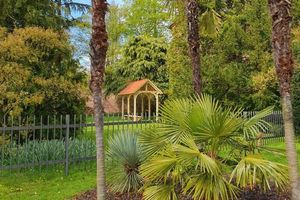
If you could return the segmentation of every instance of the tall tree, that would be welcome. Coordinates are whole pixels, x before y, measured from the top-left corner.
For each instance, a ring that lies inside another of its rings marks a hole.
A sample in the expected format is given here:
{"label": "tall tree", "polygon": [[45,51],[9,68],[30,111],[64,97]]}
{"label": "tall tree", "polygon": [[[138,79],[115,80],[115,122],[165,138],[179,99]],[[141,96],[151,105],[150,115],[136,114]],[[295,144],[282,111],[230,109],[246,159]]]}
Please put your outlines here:
{"label": "tall tree", "polygon": [[299,178],[298,173],[297,155],[295,141],[295,132],[293,118],[293,112],[291,98],[291,82],[294,69],[293,66],[293,60],[291,48],[291,25],[292,21],[291,12],[291,2],[286,0],[268,0],[270,12],[272,20],[272,42],[273,54],[275,62],[275,66],[280,88],[281,100],[285,134],[285,139],[287,156],[289,167],[289,172],[291,184],[292,196],[292,200],[299,200],[300,198]]}
{"label": "tall tree", "polygon": [[186,0],[185,3],[185,9],[187,21],[187,26],[189,53],[191,61],[193,76],[193,81],[194,93],[200,95],[201,91],[202,85],[200,70],[200,46],[199,25],[198,21],[199,15],[199,11],[200,13],[199,6],[197,0]]}
{"label": "tall tree", "polygon": [[175,15],[176,16],[180,15],[181,12],[184,12],[187,23],[187,30],[188,50],[192,68],[194,94],[200,94],[202,89],[202,82],[200,66],[201,64],[200,59],[201,55],[200,48],[200,32],[204,35],[215,35],[218,29],[220,20],[218,14],[214,11],[215,5],[215,1],[209,0],[185,0],[183,1],[179,0],[173,1],[169,0],[165,0]]}
{"label": "tall tree", "polygon": [[108,5],[106,0],[92,0],[92,34],[90,46],[91,66],[91,75],[90,88],[92,92],[93,96],[94,110],[96,133],[97,160],[97,200],[105,200],[105,184],[104,161],[104,153],[103,130],[103,111],[104,111],[102,103],[102,87],[104,79],[105,64],[106,60],[106,56],[108,48],[108,37],[106,29],[105,17],[108,9]]}

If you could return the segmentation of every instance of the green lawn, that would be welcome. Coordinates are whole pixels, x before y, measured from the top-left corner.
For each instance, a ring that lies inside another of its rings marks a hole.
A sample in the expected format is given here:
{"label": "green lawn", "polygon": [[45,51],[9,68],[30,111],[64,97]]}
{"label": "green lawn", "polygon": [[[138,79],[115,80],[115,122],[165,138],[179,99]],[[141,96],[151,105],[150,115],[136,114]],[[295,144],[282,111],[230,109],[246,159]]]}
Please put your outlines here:
{"label": "green lawn", "polygon": [[[287,160],[285,156],[278,155],[271,153],[264,153],[264,158],[277,162],[284,164],[287,164]],[[284,142],[275,142],[271,144],[266,145],[269,147],[275,148],[279,150],[279,152],[285,154],[285,146]],[[299,173],[300,171],[300,141],[297,142],[297,147],[298,163]]]}
{"label": "green lawn", "polygon": [[[80,168],[74,169],[74,168],[70,171],[70,175],[66,177],[63,175],[63,171],[60,170],[37,173],[28,172],[7,174],[1,176],[0,172],[0,199],[7,200],[29,200],[33,199],[38,200],[56,200],[71,199],[75,195],[95,187],[96,183],[95,182],[96,173],[95,172],[95,164],[90,164],[84,168]],[[286,158],[284,157],[268,153],[264,153],[265,158],[285,164],[287,163]],[[284,148],[285,146],[283,142],[275,142],[266,146],[277,148],[281,150],[284,154]],[[298,157],[299,162],[300,160],[300,141],[297,145]]]}
{"label": "green lawn", "polygon": [[94,166],[91,166],[92,169],[78,169],[71,171],[69,176],[65,177],[63,171],[52,171],[47,173],[43,172],[34,174],[29,172],[27,173],[13,173],[9,175],[0,176],[0,200],[17,200],[21,199],[24,200],[56,200],[71,199],[75,195],[95,187],[96,183],[95,176],[96,178],[96,171]]}

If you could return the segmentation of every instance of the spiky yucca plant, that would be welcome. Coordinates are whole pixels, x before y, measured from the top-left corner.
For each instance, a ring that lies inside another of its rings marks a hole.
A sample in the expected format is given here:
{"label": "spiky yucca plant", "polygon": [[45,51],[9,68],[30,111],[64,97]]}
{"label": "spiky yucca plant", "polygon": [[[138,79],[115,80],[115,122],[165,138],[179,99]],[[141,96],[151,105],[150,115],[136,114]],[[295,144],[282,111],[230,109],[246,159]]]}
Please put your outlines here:
{"label": "spiky yucca plant", "polygon": [[249,119],[241,118],[243,109],[222,107],[218,101],[214,100],[211,96],[205,95],[194,99],[171,100],[162,107],[161,118],[161,123],[159,126],[142,133],[139,139],[141,143],[143,154],[147,156],[145,161],[141,167],[141,173],[146,181],[144,192],[144,198],[147,200],[172,200],[179,199],[182,194],[192,197],[193,199],[216,200],[224,200],[236,198],[240,189],[257,186],[259,186],[264,190],[270,189],[272,183],[280,189],[284,189],[287,182],[286,167],[280,164],[265,160],[260,156],[261,147],[258,146],[256,140],[258,132],[269,128],[269,124],[262,119],[272,113],[272,108],[268,108],[259,112],[253,117]]}
{"label": "spiky yucca plant", "polygon": [[142,185],[142,177],[139,172],[139,169],[142,159],[140,148],[137,140],[137,136],[135,133],[127,132],[121,132],[112,136],[108,141],[108,147],[107,152],[108,160],[107,162],[109,166],[107,172],[107,181],[110,188],[115,192],[119,192],[123,193],[128,192],[137,192]]}

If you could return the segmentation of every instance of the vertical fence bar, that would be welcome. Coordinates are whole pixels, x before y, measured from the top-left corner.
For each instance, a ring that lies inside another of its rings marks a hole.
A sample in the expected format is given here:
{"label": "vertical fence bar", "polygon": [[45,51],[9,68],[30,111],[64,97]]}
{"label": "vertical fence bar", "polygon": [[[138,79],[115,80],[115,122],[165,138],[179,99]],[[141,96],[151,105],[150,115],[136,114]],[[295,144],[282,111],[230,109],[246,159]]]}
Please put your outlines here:
{"label": "vertical fence bar", "polygon": [[[14,148],[13,147],[13,131],[14,121],[14,117],[11,117],[11,129],[12,127],[10,134],[10,149]],[[10,167],[10,173],[12,170],[12,156],[10,151],[9,153]]]}
{"label": "vertical fence bar", "polygon": [[[17,165],[20,166],[20,159],[19,155],[21,154],[19,154],[21,142],[21,116],[19,116],[18,119],[18,129],[17,142],[16,147],[17,157],[16,155],[17,159]],[[18,170],[19,172],[19,168],[18,166]]]}
{"label": "vertical fence bar", "polygon": [[[43,127],[43,116],[40,116],[40,137],[39,144],[43,143],[42,142]],[[39,162],[39,169],[41,172],[41,166],[42,168],[41,164],[42,160],[41,162],[42,158],[42,155],[40,155]]]}
{"label": "vertical fence bar", "polygon": [[67,176],[69,172],[69,143],[68,145],[69,139],[69,130],[70,120],[70,116],[68,115],[66,115],[66,128],[65,143],[65,175]]}
{"label": "vertical fence bar", "polygon": [[29,160],[28,156],[29,152],[28,149],[28,141],[29,127],[29,120],[27,115],[26,117],[26,127],[25,138],[25,142],[26,156],[25,165],[29,164],[30,163]]}
{"label": "vertical fence bar", "polygon": [[62,136],[63,130],[63,118],[61,114],[60,117],[60,133],[59,140],[63,140],[63,134]]}
{"label": "vertical fence bar", "polygon": [[[82,124],[81,126],[82,122],[82,116],[80,113],[79,117],[79,121],[78,134],[79,134],[78,137],[78,141],[82,142],[83,141],[81,136],[82,132]],[[80,148],[78,158],[79,158],[78,163],[79,169],[81,169],[81,166],[83,161],[81,161],[82,156],[82,152],[85,147],[86,146],[81,146],[84,148]]]}
{"label": "vertical fence bar", "polygon": [[46,151],[46,170],[48,170],[49,154],[49,149],[51,144],[50,140],[51,140],[49,137],[49,129],[50,121],[50,117],[48,114],[47,118],[47,122],[46,137],[46,148],[47,146]]}
{"label": "vertical fence bar", "polygon": [[[33,121],[33,144],[35,148],[36,142],[36,137],[35,139],[36,133],[36,128],[35,130],[36,122],[36,117],[34,114]],[[32,160],[33,164],[33,172],[35,169],[35,157],[33,153],[32,156],[33,157],[32,159],[33,161]]]}
{"label": "vertical fence bar", "polygon": [[5,115],[3,121],[3,125],[2,140],[2,145],[1,143],[2,147],[2,152],[1,156],[2,166],[3,168],[5,164],[4,161],[4,156],[5,144],[5,140],[6,126],[6,119]]}

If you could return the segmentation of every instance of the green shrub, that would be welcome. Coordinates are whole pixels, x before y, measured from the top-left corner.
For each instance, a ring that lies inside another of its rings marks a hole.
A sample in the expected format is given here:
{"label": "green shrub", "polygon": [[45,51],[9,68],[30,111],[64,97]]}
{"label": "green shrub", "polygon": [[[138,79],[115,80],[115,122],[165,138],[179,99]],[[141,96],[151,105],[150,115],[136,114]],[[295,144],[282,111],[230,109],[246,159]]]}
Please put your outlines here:
{"label": "green shrub", "polygon": [[[49,141],[43,140],[45,141],[30,141],[27,143],[22,145],[18,145],[14,143],[6,145],[3,149],[0,149],[0,156],[4,155],[2,161],[4,166],[13,165],[27,164],[32,163],[36,163],[48,161],[63,160],[65,159],[65,142],[62,140],[47,140]],[[76,158],[80,158],[90,156],[96,156],[96,151],[95,142],[91,140],[86,140],[70,139],[68,148],[69,152],[69,158],[71,159]]]}

